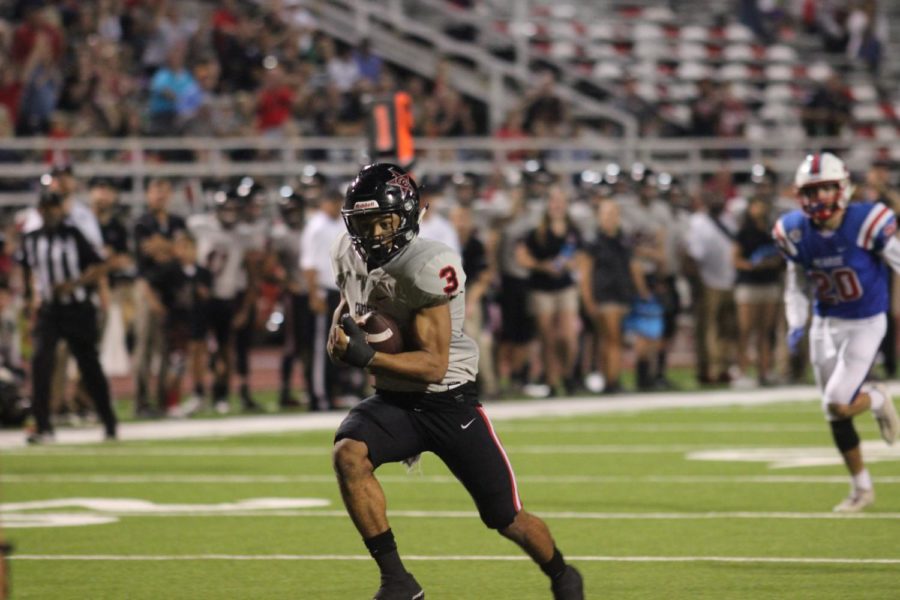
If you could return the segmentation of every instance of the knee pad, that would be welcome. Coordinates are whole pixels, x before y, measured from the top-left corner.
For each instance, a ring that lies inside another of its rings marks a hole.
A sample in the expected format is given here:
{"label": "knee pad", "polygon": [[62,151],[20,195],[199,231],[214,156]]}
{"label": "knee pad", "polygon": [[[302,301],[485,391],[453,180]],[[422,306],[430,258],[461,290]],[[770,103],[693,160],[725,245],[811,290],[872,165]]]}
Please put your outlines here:
{"label": "knee pad", "polygon": [[834,442],[841,453],[845,453],[858,447],[860,443],[860,439],[854,426],[852,419],[846,419],[844,420],[834,421],[830,422]]}

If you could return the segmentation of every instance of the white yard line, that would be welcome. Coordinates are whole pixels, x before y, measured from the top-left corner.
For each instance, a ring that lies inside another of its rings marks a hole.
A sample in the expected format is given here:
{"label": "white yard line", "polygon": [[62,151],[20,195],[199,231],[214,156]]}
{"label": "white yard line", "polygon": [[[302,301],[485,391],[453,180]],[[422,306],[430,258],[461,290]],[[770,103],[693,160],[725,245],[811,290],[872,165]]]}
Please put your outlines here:
{"label": "white yard line", "polygon": [[[312,483],[335,484],[334,475],[253,475],[177,474],[103,474],[83,475],[61,474],[7,474],[0,476],[0,483],[50,484],[67,483],[92,484],[179,484],[209,485],[214,484],[285,484]],[[795,485],[820,484],[847,485],[847,477],[842,475],[832,476],[803,475],[797,476],[671,476],[667,475],[653,476],[533,475],[520,475],[516,478],[519,483],[561,485],[632,484],[683,484],[687,485],[706,484],[791,484]],[[411,484],[426,483],[458,485],[458,479],[449,475],[379,475],[379,482],[394,484]],[[881,476],[876,479],[879,485],[900,483],[900,476]]]}
{"label": "white yard line", "polygon": [[722,423],[707,423],[687,422],[683,423],[653,423],[631,424],[609,423],[576,424],[564,423],[555,424],[541,423],[505,423],[497,427],[498,433],[546,433],[550,434],[567,433],[729,433],[808,433],[821,434],[825,430],[821,423],[799,424],[751,423],[736,422]]}
{"label": "white yard line", "polygon": [[[900,512],[841,513],[825,512],[754,512],[744,511],[722,512],[613,512],[535,511],[539,516],[546,519],[559,520],[617,521],[622,520],[780,520],[900,520]],[[90,514],[121,517],[160,518],[226,518],[239,517],[262,518],[347,518],[346,510],[326,509],[246,510],[235,509],[227,511],[217,510],[212,511],[194,510],[181,511],[172,509],[164,512],[133,510],[126,511],[106,510]],[[469,510],[388,510],[388,516],[392,518],[431,519],[479,519],[478,512]],[[10,522],[15,519],[35,516],[71,513],[33,513],[5,511],[4,520]]]}
{"label": "white yard line", "polygon": [[[735,406],[758,406],[818,399],[818,391],[813,386],[801,386],[740,391],[726,390],[719,391],[639,394],[625,394],[613,397],[595,397],[563,398],[539,401],[508,401],[487,403],[486,410],[491,419],[496,421],[542,417],[566,417],[591,414],[632,413],[666,409]],[[333,431],[347,413],[341,412],[315,414],[286,414],[175,421],[125,423],[120,426],[120,439],[124,441],[223,437],[243,435],[311,431]],[[100,442],[102,435],[100,428],[70,429],[60,428],[57,432],[57,442],[61,444],[91,444]],[[0,450],[25,446],[24,435],[16,431],[1,431],[0,436]]]}
{"label": "white yard line", "polygon": [[[283,554],[254,555],[213,554],[165,555],[65,555],[43,554],[12,554],[8,559],[16,561],[130,561],[134,562],[173,561],[370,561],[371,557],[367,555],[305,555]],[[622,556],[566,555],[571,562],[621,562],[644,563],[757,563],[802,564],[870,565],[900,565],[900,558],[845,558],[811,557],[681,556]],[[522,562],[531,560],[526,556],[522,555],[403,555],[403,561],[469,561]]]}
{"label": "white yard line", "polygon": [[[6,456],[25,457],[53,456],[58,458],[91,456],[96,457],[281,457],[298,456],[328,456],[332,450],[330,444],[319,447],[197,447],[133,447],[129,446],[77,448],[46,446],[31,448],[12,449],[5,452]],[[673,453],[680,454],[699,451],[747,451],[759,448],[759,445],[685,444],[620,444],[548,445],[531,444],[527,445],[505,445],[508,454],[555,455],[622,454],[662,454]],[[794,446],[797,452],[809,452],[809,446]]]}

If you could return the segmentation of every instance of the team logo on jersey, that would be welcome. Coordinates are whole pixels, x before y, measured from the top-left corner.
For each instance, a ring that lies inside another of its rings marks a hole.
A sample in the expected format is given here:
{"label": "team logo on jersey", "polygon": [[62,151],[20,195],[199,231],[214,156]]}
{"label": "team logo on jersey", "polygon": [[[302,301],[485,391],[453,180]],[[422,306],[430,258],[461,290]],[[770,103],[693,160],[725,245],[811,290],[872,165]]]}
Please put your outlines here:
{"label": "team logo on jersey", "polygon": [[361,210],[374,209],[379,207],[379,204],[377,200],[367,200],[355,202],[353,206],[354,210]]}
{"label": "team logo on jersey", "polygon": [[387,181],[387,185],[392,185],[400,188],[405,196],[413,193],[412,184],[409,175],[401,173],[391,167],[390,172],[394,174],[394,176],[391,180]]}
{"label": "team logo on jersey", "polygon": [[798,227],[789,231],[788,234],[789,239],[795,244],[800,242],[802,238],[802,232]]}

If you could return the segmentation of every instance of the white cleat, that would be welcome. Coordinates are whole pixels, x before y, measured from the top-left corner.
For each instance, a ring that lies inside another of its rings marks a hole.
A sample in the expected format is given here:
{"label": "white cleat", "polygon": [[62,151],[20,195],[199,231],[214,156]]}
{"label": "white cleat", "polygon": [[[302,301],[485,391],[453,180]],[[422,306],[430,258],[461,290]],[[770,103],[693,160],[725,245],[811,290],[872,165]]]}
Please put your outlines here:
{"label": "white cleat", "polygon": [[883,407],[877,411],[872,411],[880,429],[881,436],[888,445],[892,445],[897,439],[900,428],[900,418],[893,403],[892,398],[883,384],[875,384],[874,387],[883,395],[885,399]]}
{"label": "white cleat", "polygon": [[192,394],[179,406],[182,416],[188,417],[198,412],[202,407],[203,401],[201,397],[195,394]]}
{"label": "white cleat", "polygon": [[875,499],[875,494],[873,489],[867,490],[853,490],[850,495],[840,503],[833,508],[833,512],[844,513],[856,513],[861,511],[868,506],[874,503]]}

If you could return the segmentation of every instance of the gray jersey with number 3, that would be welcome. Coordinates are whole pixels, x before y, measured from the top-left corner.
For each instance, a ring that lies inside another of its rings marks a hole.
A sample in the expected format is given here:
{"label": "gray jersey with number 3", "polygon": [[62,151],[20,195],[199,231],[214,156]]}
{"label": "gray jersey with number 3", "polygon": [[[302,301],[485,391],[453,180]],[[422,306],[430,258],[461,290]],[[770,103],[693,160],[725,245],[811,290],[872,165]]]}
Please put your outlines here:
{"label": "gray jersey with number 3", "polygon": [[441,392],[462,383],[474,381],[477,373],[478,349],[474,341],[463,333],[463,324],[465,317],[465,274],[462,268],[460,255],[442,243],[417,237],[395,258],[382,267],[369,271],[363,261],[352,247],[350,237],[345,233],[336,242],[332,249],[333,268],[338,286],[349,307],[350,313],[355,319],[372,310],[392,317],[403,331],[407,350],[412,342],[411,328],[414,316],[420,309],[449,302],[451,325],[449,367],[441,384],[428,384],[382,373],[376,374],[376,387],[384,390]]}

